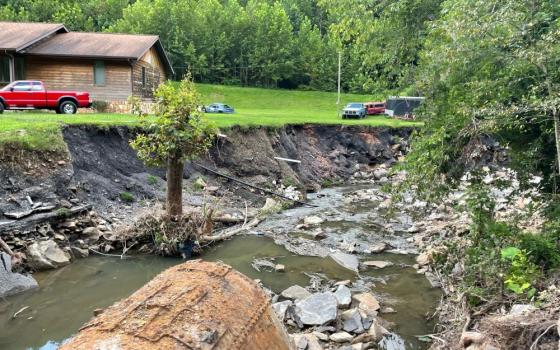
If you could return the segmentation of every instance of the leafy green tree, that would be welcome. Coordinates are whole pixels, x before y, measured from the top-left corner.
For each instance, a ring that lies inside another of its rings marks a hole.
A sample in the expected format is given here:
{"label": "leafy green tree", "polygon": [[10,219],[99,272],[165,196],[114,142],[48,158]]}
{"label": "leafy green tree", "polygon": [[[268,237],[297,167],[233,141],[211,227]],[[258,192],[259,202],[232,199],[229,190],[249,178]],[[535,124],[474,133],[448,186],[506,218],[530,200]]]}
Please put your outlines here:
{"label": "leafy green tree", "polygon": [[131,141],[131,145],[138,153],[138,157],[150,166],[167,166],[167,195],[166,210],[169,218],[174,219],[182,217],[182,181],[185,161],[197,157],[209,148],[216,132],[215,127],[207,121],[197,109],[201,105],[198,93],[190,76],[186,76],[179,84],[171,82],[160,85],[155,94],[156,98],[156,117],[152,118],[144,115],[136,104],[136,111],[142,118],[142,124],[144,131]]}
{"label": "leafy green tree", "polygon": [[[553,185],[557,160],[554,126],[558,119],[557,111],[560,77],[559,42],[558,38],[560,5],[557,1],[549,0],[528,1],[524,0],[448,0],[442,4],[443,16],[434,23],[421,54],[418,88],[427,98],[421,115],[426,124],[413,143],[412,152],[406,160],[410,183],[423,185],[425,194],[442,184],[441,179],[450,179],[437,174],[460,175],[463,169],[462,152],[467,143],[483,138],[487,134],[495,135],[504,143],[513,145],[514,164],[525,172],[540,171],[547,175],[549,187]],[[430,174],[430,181],[426,181],[426,174]]]}

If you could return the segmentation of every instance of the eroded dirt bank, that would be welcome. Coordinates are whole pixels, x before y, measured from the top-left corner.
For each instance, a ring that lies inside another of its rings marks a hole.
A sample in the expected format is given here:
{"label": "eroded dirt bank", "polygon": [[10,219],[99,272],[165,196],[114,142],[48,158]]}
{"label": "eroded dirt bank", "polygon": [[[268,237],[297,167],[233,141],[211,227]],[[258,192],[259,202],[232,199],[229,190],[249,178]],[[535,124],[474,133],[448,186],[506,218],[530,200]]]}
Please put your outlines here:
{"label": "eroded dirt bank", "polygon": [[[67,264],[71,259],[86,256],[92,250],[109,253],[121,248],[115,228],[131,222],[143,208],[152,206],[164,197],[165,182],[163,169],[147,169],[137,158],[129,143],[135,132],[125,127],[104,128],[84,126],[66,128],[63,133],[69,152],[49,153],[22,151],[0,163],[0,235],[16,254],[15,264],[33,270],[58,267]],[[207,166],[255,185],[291,196],[298,196],[325,186],[342,182],[361,172],[382,164],[389,166],[403,155],[411,130],[365,127],[315,126],[288,126],[281,128],[235,128],[222,131],[227,137],[218,138],[206,157],[199,162]],[[185,167],[184,203],[187,208],[196,208],[210,202],[219,203],[221,223],[231,224],[243,219],[244,213],[252,214],[265,203],[265,197],[255,191],[207,173],[192,163]],[[290,163],[274,157],[295,159],[302,163]],[[45,257],[46,252],[56,252],[50,257]]]}

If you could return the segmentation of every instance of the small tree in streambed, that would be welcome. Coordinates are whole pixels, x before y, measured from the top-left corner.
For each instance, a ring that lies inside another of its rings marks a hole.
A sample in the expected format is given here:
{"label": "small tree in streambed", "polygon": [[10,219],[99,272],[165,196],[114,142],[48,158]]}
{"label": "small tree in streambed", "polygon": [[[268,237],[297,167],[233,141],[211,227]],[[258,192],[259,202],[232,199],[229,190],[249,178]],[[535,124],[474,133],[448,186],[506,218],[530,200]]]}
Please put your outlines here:
{"label": "small tree in streambed", "polygon": [[155,92],[156,102],[156,117],[150,117],[143,113],[137,100],[132,102],[134,112],[141,117],[144,132],[131,141],[131,145],[137,152],[139,157],[147,166],[167,167],[167,192],[166,209],[168,218],[174,220],[182,217],[182,180],[185,161],[195,158],[206,151],[210,146],[217,129],[196,109],[200,104],[200,97],[189,74],[178,84],[170,82],[161,85]]}

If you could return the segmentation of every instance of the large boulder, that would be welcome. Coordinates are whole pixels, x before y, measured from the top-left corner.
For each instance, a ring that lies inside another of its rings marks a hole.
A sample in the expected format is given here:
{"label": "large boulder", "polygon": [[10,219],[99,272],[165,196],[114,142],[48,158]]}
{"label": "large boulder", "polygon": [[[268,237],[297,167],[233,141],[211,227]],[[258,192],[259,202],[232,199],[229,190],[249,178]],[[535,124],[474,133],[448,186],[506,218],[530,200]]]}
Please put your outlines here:
{"label": "large boulder", "polygon": [[13,295],[32,289],[39,287],[37,283],[31,276],[27,276],[17,273],[13,273],[11,269],[11,257],[3,252],[0,252],[0,299],[8,296]]}
{"label": "large boulder", "polygon": [[29,246],[27,250],[27,255],[29,259],[31,267],[37,271],[58,268],[66,265],[70,263],[70,256],[59,247],[54,240],[48,240],[46,241],[42,241],[36,242]]}
{"label": "large boulder", "polygon": [[315,294],[305,299],[296,302],[295,313],[302,323],[306,325],[323,325],[336,319],[337,315],[337,307],[338,305],[336,297],[330,292],[321,293]]}

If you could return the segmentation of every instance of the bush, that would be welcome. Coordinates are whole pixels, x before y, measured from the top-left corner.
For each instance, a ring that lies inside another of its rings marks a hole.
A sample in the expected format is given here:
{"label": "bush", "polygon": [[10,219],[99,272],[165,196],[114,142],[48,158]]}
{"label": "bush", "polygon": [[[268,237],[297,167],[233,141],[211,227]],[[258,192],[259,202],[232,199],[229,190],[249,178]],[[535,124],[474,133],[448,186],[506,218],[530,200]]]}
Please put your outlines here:
{"label": "bush", "polygon": [[108,102],[99,100],[95,100],[97,101],[93,101],[92,106],[96,111],[102,113],[106,112],[109,106]]}
{"label": "bush", "polygon": [[158,182],[157,177],[152,175],[148,175],[147,179],[147,183],[152,186],[155,186]]}
{"label": "bush", "polygon": [[538,234],[524,233],[519,235],[519,248],[524,251],[528,252],[531,262],[539,266],[545,271],[554,269],[560,266],[560,254],[558,250],[557,239],[558,241],[557,233],[558,231],[549,232],[545,232]]}
{"label": "bush", "polygon": [[120,192],[119,198],[124,202],[131,203],[135,200],[133,195],[129,192],[122,192],[121,194]]}

